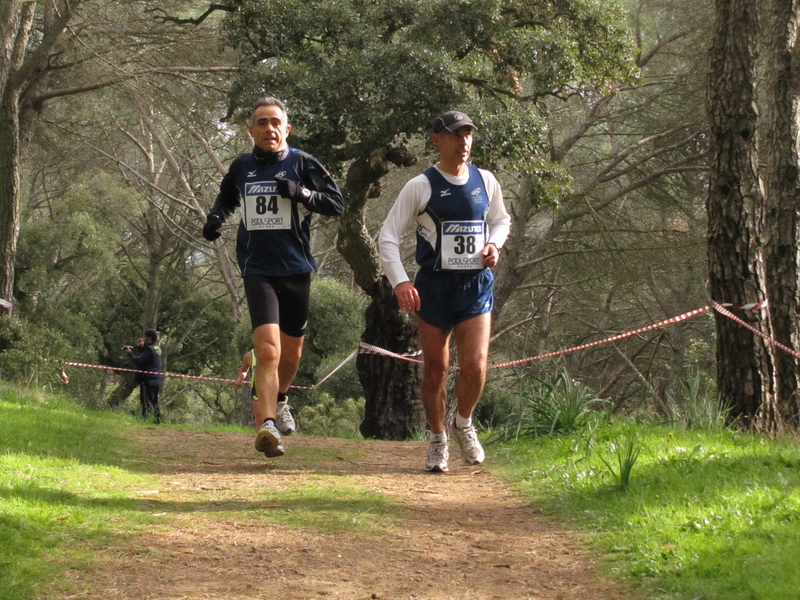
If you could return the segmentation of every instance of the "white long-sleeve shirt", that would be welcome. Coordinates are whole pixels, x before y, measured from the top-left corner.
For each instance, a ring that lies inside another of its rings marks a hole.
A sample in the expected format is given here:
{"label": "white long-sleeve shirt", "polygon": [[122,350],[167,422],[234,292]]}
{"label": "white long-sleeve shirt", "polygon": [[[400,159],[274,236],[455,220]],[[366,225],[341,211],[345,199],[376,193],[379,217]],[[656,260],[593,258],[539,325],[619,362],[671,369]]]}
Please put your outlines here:
{"label": "white long-sleeve shirt", "polygon": [[[389,281],[393,287],[410,279],[404,268],[400,248],[402,239],[414,223],[417,228],[426,229],[428,225],[425,221],[428,215],[422,214],[431,196],[431,186],[429,180],[423,173],[409,180],[400,192],[382,227],[378,240],[379,252],[383,267]],[[505,242],[510,232],[511,219],[505,207],[501,188],[498,181],[490,171],[479,168],[490,203],[486,215],[488,233],[486,244],[494,244],[499,250]],[[440,174],[452,185],[465,185],[469,179],[468,173],[462,176],[452,176],[437,168]]]}

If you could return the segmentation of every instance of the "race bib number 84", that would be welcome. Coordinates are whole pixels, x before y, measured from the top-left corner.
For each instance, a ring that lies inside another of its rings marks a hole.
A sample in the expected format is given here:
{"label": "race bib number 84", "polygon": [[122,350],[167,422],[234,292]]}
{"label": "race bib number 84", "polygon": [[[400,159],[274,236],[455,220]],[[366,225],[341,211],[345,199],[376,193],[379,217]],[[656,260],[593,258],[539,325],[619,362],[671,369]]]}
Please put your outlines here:
{"label": "race bib number 84", "polygon": [[291,200],[281,197],[277,191],[277,186],[275,182],[251,182],[245,184],[245,208],[244,212],[245,216],[244,222],[247,230],[270,230],[291,229],[292,204]]}
{"label": "race bib number 84", "polygon": [[485,225],[483,221],[444,221],[442,225],[441,253],[442,259],[442,269],[453,269],[468,270],[483,269],[483,258],[481,253],[485,245]]}

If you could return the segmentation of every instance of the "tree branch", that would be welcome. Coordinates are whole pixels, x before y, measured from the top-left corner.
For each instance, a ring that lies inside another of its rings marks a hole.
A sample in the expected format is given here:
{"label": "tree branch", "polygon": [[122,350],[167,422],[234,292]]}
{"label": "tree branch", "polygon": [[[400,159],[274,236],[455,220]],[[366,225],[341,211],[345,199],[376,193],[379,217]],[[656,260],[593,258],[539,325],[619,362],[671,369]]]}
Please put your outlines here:
{"label": "tree branch", "polygon": [[163,16],[154,16],[155,19],[164,23],[170,22],[181,25],[187,24],[192,25],[199,25],[216,11],[229,12],[229,13],[237,11],[239,6],[234,6],[222,4],[211,4],[203,14],[196,18],[181,18],[168,15],[165,10],[161,8],[145,9],[145,13],[163,13]]}
{"label": "tree branch", "polygon": [[34,102],[45,103],[53,99],[75,95],[91,91],[96,91],[108,87],[122,83],[131,79],[150,74],[165,74],[169,75],[173,74],[194,73],[219,73],[238,72],[238,67],[157,67],[153,68],[140,70],[89,85],[51,90],[38,96]]}

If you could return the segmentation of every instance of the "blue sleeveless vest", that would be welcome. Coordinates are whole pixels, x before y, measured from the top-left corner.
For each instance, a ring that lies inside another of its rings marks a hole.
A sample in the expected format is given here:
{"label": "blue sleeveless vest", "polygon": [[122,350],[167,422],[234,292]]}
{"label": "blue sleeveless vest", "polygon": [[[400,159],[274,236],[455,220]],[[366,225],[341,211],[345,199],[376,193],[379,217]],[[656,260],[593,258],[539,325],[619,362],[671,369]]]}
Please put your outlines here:
{"label": "blue sleeveless vest", "polygon": [[478,169],[471,164],[467,164],[469,175],[467,183],[459,186],[449,183],[434,166],[423,172],[431,184],[431,197],[422,214],[427,214],[433,222],[435,229],[435,236],[422,237],[418,229],[416,260],[421,267],[439,272],[454,273],[476,273],[484,269],[481,253],[485,245],[488,233],[485,218],[490,204],[483,179]]}

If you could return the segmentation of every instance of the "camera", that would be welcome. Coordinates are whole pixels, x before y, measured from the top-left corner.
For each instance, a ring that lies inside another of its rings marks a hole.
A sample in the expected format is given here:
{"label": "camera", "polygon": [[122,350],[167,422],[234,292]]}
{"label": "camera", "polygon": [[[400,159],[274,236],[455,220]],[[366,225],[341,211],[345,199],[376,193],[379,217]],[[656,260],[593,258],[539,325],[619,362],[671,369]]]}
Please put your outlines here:
{"label": "camera", "polygon": [[122,347],[122,350],[125,351],[132,350],[134,346],[126,345]]}

